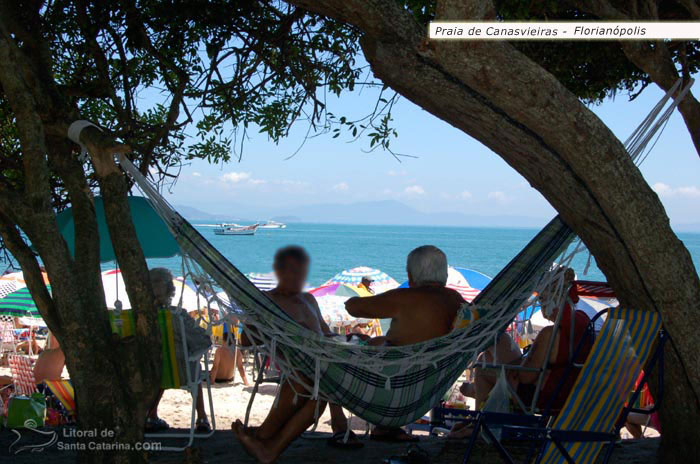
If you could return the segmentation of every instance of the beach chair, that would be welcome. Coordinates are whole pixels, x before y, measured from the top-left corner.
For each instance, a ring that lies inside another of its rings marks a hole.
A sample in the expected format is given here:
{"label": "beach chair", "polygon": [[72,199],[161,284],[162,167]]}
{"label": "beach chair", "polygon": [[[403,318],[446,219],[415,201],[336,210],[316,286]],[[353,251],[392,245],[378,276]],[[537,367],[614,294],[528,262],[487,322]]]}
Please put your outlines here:
{"label": "beach chair", "polygon": [[15,355],[17,351],[16,342],[14,332],[14,326],[10,318],[10,321],[0,320],[0,356],[10,353]]}
{"label": "beach chair", "polygon": [[33,359],[28,356],[14,354],[9,356],[9,364],[14,386],[14,393],[20,395],[29,396],[37,391],[33,368]]}
{"label": "beach chair", "polygon": [[53,395],[62,405],[68,415],[75,417],[76,412],[75,395],[74,389],[71,382],[68,380],[59,379],[61,380],[44,380],[44,383],[49,390]]}
{"label": "beach chair", "polygon": [[[466,452],[464,462],[468,461],[477,438],[482,433],[495,446],[504,462],[513,463],[513,458],[496,436],[493,429],[500,428],[503,436],[528,440],[538,449],[534,462],[548,464],[562,463],[575,464],[595,463],[604,446],[608,446],[602,462],[608,463],[621,429],[629,412],[652,413],[661,403],[660,397],[653,410],[640,410],[632,408],[650,371],[658,364],[660,379],[663,374],[663,346],[666,336],[662,330],[660,314],[651,311],[616,308],[608,311],[607,319],[562,409],[547,416],[533,416],[476,412],[474,430]],[[645,374],[638,388],[634,389],[635,381],[643,368]],[[532,448],[525,462],[531,462],[536,448]]]}
{"label": "beach chair", "polygon": [[[216,427],[209,375],[208,358],[209,351],[193,358],[187,355],[188,351],[187,341],[184,335],[184,324],[183,317],[189,317],[167,309],[158,311],[158,323],[161,333],[162,366],[161,389],[168,389],[180,388],[188,391],[192,397],[190,432],[184,433],[169,432],[146,434],[147,438],[163,438],[186,439],[186,443],[183,447],[163,446],[159,449],[167,451],[182,451],[191,446],[195,438],[208,438],[214,434]],[[209,409],[208,414],[210,418],[212,430],[207,433],[195,433],[196,406],[198,394],[198,385],[203,382],[206,386]],[[121,311],[118,318],[114,312],[110,310],[110,320],[113,332],[123,337],[134,335],[134,320],[132,311]],[[204,369],[201,368],[204,361]]]}

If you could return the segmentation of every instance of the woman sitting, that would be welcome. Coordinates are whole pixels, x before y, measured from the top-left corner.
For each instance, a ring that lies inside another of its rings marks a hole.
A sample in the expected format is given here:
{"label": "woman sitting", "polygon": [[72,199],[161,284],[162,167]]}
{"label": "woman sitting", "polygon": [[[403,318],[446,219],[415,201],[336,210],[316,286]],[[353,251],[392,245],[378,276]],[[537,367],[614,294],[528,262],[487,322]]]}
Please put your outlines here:
{"label": "woman sitting", "polygon": [[[583,311],[575,310],[574,306],[578,301],[578,296],[573,292],[572,285],[574,278],[573,269],[556,269],[549,287],[540,294],[543,316],[550,321],[555,322],[559,316],[559,329],[555,331],[553,325],[543,328],[538,334],[526,355],[518,356],[519,350],[509,335],[504,332],[500,335],[495,347],[496,359],[499,363],[517,365],[533,369],[511,370],[508,374],[508,380],[524,404],[528,406],[532,404],[540,374],[539,369],[545,366],[544,380],[535,405],[538,409],[543,410],[548,407],[555,411],[561,409],[573,386],[581,368],[574,367],[567,376],[573,354],[571,350],[582,344],[574,362],[580,365],[585,361],[593,345],[593,338],[588,331],[590,319]],[[482,407],[498,378],[497,370],[476,367],[475,382],[463,384],[459,389],[464,395],[475,398],[477,409]],[[471,429],[462,424],[457,424],[449,436],[457,438],[471,435]],[[563,294],[569,296],[563,302],[556,295],[556,288],[560,285],[557,275],[564,271]],[[494,347],[481,354],[486,362],[494,362]],[[552,349],[546,356],[551,342]]]}

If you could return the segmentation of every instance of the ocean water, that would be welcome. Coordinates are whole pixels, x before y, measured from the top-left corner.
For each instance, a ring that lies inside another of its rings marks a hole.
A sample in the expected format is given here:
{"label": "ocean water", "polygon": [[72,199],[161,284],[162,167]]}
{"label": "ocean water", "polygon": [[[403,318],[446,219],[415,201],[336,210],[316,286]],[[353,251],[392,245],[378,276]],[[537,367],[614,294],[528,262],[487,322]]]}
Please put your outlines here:
{"label": "ocean water", "polygon": [[[198,227],[201,233],[225,256],[244,273],[255,272],[261,273],[271,271],[272,257],[278,248],[291,244],[301,245],[307,249],[312,258],[309,285],[318,286],[342,270],[363,265],[381,269],[399,282],[406,281],[405,260],[408,252],[420,245],[431,244],[439,247],[445,252],[451,265],[473,269],[493,277],[538,233],[539,229],[472,228],[417,226],[381,226],[291,223],[286,229],[261,229],[253,236],[216,236],[211,227]],[[587,253],[581,253],[573,263],[579,279],[594,280],[605,280],[604,276],[593,262],[587,275],[583,274],[586,263]],[[684,233],[679,236],[691,253],[696,269],[700,269],[700,234]],[[175,275],[182,275],[181,258],[149,259],[149,266],[163,266],[171,269]],[[104,267],[114,267],[108,263]]]}

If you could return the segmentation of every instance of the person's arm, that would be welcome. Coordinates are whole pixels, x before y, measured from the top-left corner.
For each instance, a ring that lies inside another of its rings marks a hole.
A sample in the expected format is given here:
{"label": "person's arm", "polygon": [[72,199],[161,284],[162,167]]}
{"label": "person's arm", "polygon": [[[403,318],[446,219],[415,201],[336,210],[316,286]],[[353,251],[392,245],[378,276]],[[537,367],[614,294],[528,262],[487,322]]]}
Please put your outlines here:
{"label": "person's arm", "polygon": [[333,332],[325,321],[321,313],[320,308],[317,301],[313,295],[309,293],[306,293],[305,296],[307,300],[311,305],[315,312],[320,325],[322,331],[324,335],[329,336],[334,336],[338,335]]}
{"label": "person's arm", "polygon": [[[523,367],[534,368],[546,368],[549,360],[547,358],[547,351],[553,332],[552,327],[549,326],[542,329],[535,339],[531,348],[521,364]],[[539,376],[540,372],[532,371],[518,371],[518,381],[525,384],[531,384],[536,382]]]}
{"label": "person's arm", "polygon": [[351,298],[345,302],[345,309],[352,317],[372,319],[395,318],[398,314],[401,308],[405,303],[405,299],[399,298],[402,292],[411,291],[407,289],[394,289],[378,295],[369,297],[355,297]]}
{"label": "person's arm", "polygon": [[214,382],[216,380],[221,357],[219,349],[217,349],[214,358],[210,372],[210,382]]}

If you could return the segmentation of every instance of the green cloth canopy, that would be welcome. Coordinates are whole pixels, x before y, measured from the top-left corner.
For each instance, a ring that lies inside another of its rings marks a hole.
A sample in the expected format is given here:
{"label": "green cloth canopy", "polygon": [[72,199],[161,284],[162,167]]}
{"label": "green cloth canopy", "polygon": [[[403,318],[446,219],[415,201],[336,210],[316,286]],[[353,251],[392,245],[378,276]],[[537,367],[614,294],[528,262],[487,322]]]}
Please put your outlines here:
{"label": "green cloth canopy", "polygon": [[[17,317],[29,317],[41,319],[41,316],[31,294],[30,293],[28,288],[24,287],[9,294],[0,300],[0,315],[3,315]],[[47,287],[50,292],[50,286]]]}
{"label": "green cloth canopy", "polygon": [[[136,234],[146,258],[164,258],[171,257],[179,253],[179,247],[169,231],[166,225],[153,209],[150,204],[144,197],[129,196],[129,203],[132,220],[136,230]],[[94,201],[98,225],[98,232],[100,239],[100,262],[106,262],[116,260],[106,220],[104,206],[102,197],[96,197]],[[74,255],[75,245],[75,227],[71,208],[68,209],[58,214],[57,221],[60,230],[68,245],[71,255]]]}

